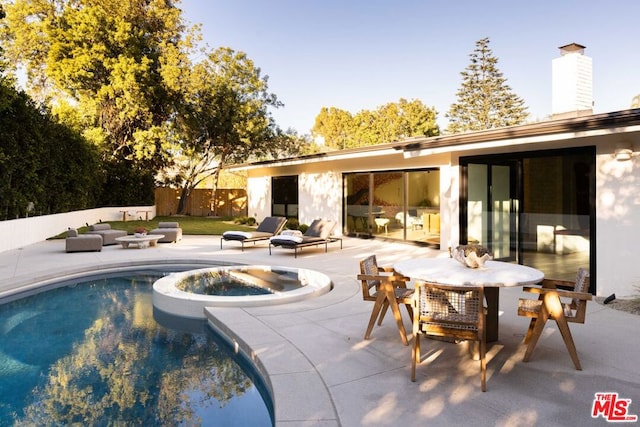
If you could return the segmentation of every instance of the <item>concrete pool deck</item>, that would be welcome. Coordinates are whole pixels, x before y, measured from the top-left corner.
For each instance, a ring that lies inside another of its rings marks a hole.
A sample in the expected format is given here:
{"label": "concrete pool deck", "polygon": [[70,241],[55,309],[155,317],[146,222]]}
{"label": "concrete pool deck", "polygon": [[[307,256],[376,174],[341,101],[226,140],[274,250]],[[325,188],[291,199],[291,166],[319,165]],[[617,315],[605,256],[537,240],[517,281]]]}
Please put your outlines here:
{"label": "concrete pool deck", "polygon": [[[410,347],[402,344],[394,323],[389,314],[381,327],[375,326],[370,340],[362,340],[373,304],[362,301],[360,285],[356,278],[359,259],[374,253],[382,266],[407,258],[445,256],[444,252],[399,243],[344,238],[344,249],[330,245],[327,253],[321,248],[305,248],[295,259],[291,250],[277,250],[270,257],[267,242],[249,245],[243,250],[230,244],[220,250],[220,236],[185,236],[179,244],[164,244],[142,250],[125,250],[120,245],[104,247],[101,252],[64,253],[64,240],[47,241],[0,253],[0,293],[39,281],[109,266],[125,266],[148,261],[172,262],[189,261],[273,265],[314,269],[327,274],[335,284],[332,292],[313,299],[289,304],[264,307],[213,309],[214,321],[224,325],[223,332],[235,338],[238,345],[250,349],[251,355],[266,372],[274,392],[276,426],[416,426],[420,425],[529,426],[600,426],[608,424],[604,417],[591,418],[595,393],[617,393],[619,399],[628,399],[628,415],[640,415],[640,317],[592,302],[588,304],[586,324],[570,324],[584,371],[575,371],[555,324],[548,325],[530,361],[524,364],[522,339],[529,320],[516,315],[517,299],[523,295],[521,288],[502,288],[500,292],[500,340],[488,345],[487,393],[480,391],[479,364],[467,357],[465,345],[428,340],[423,343],[423,361],[417,368],[417,382],[410,382]],[[406,330],[410,333],[411,325],[402,308]]]}

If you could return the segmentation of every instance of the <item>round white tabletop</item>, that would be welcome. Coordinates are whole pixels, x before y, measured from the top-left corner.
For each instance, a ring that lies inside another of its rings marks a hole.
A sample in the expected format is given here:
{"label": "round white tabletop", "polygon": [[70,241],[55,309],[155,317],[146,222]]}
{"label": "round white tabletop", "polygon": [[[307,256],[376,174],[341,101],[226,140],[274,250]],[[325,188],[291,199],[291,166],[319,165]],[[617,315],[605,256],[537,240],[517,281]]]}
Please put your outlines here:
{"label": "round white tabletop", "polygon": [[399,273],[413,279],[449,285],[475,285],[489,287],[522,286],[535,284],[543,280],[544,273],[536,269],[521,265],[497,261],[488,261],[480,268],[469,268],[454,259],[442,257],[444,258],[418,258],[401,261],[394,264],[394,269]]}
{"label": "round white tabletop", "polygon": [[393,267],[397,272],[414,280],[454,286],[462,286],[467,285],[483,286],[487,305],[487,322],[486,341],[490,342],[498,340],[499,292],[500,287],[532,285],[542,281],[544,277],[544,273],[531,267],[499,261],[488,261],[480,268],[470,268],[463,265],[455,259],[448,257],[440,258],[416,258],[398,262]]}

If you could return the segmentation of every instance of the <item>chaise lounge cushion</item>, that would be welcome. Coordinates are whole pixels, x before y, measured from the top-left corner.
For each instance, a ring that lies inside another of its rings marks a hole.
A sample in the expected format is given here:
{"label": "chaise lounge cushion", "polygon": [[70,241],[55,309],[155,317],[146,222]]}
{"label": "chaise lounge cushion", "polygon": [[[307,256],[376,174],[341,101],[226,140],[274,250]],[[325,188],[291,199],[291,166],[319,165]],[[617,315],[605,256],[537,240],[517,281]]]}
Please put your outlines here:
{"label": "chaise lounge cushion", "polygon": [[229,241],[227,240],[240,241],[242,244],[242,250],[244,247],[244,242],[254,242],[263,240],[267,240],[281,231],[286,222],[286,217],[265,217],[256,230],[247,232],[243,231],[227,231],[223,233],[221,241],[221,249],[222,247],[222,241]]}
{"label": "chaise lounge cushion", "polygon": [[123,237],[127,235],[127,233],[125,230],[121,230],[111,229],[110,224],[104,223],[100,223],[89,226],[89,231],[85,234],[97,234],[101,236],[103,240],[103,246],[116,244],[117,243],[115,239],[119,237]]}
{"label": "chaise lounge cushion", "polygon": [[324,244],[326,252],[328,243],[339,241],[341,242],[341,239],[332,237],[331,234],[336,225],[336,221],[316,219],[311,224],[307,230],[302,236],[298,235],[281,235],[270,237],[270,244],[269,248],[271,254],[271,246],[278,246],[289,249],[294,249],[294,254],[297,254],[297,249],[307,246],[311,246],[315,245]]}
{"label": "chaise lounge cushion", "polygon": [[67,237],[65,241],[65,248],[66,252],[101,251],[103,244],[102,236],[95,234],[84,234],[82,235],[78,234],[77,230],[70,228],[67,232]]}
{"label": "chaise lounge cushion", "polygon": [[166,243],[177,242],[182,239],[182,230],[180,227],[178,222],[159,222],[158,227],[150,231],[149,234],[163,235],[165,236],[157,241],[161,243]]}

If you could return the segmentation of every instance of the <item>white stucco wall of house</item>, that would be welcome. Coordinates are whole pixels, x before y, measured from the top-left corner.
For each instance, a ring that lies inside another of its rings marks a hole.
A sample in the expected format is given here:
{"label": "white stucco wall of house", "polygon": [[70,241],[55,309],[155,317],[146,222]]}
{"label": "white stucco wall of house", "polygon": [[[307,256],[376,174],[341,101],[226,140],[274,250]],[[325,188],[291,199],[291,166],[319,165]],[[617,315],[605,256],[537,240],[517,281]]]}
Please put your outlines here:
{"label": "white stucco wall of house", "polygon": [[249,177],[247,181],[248,207],[247,215],[255,218],[259,223],[266,217],[271,215],[271,180],[270,176],[258,176],[256,177]]}
{"label": "white stucco wall of house", "polygon": [[[546,140],[530,138],[449,148],[431,149],[413,153],[403,158],[401,152],[361,156],[346,159],[322,158],[296,164],[252,169],[249,181],[249,213],[259,219],[270,214],[270,175],[299,175],[299,213],[301,223],[309,223],[315,218],[334,218],[340,225],[336,232],[342,231],[342,173],[349,172],[436,167],[440,168],[441,251],[457,246],[460,240],[459,212],[460,170],[458,163],[460,156],[591,146],[596,148],[596,205],[595,250],[596,270],[591,272],[597,283],[596,296],[605,297],[615,293],[617,298],[636,297],[640,294],[640,270],[637,259],[638,248],[640,244],[640,165],[640,131],[634,126],[615,132],[608,130],[597,131],[590,135],[563,134]],[[633,153],[631,160],[617,161],[613,155],[619,145],[631,146]],[[580,236],[560,236],[569,239],[585,240],[579,250],[588,250],[588,240]]]}
{"label": "white stucco wall of house", "polygon": [[339,223],[334,230],[334,234],[338,235],[342,233],[341,209],[342,205],[342,184],[341,173],[333,171],[327,171],[318,173],[301,173],[298,178],[299,198],[299,220],[301,224],[309,224],[315,219],[319,218],[333,220]]}
{"label": "white stucco wall of house", "polygon": [[459,231],[459,204],[458,200],[459,188],[459,166],[443,166],[440,167],[440,208],[441,212],[440,237],[440,246],[441,250],[449,250],[449,248],[455,248],[459,243],[460,238]]}
{"label": "white stucco wall of house", "polygon": [[596,155],[596,227],[597,295],[605,297],[615,293],[617,297],[637,296],[640,292],[640,160],[637,156],[627,161],[616,161],[610,150],[604,149]]}

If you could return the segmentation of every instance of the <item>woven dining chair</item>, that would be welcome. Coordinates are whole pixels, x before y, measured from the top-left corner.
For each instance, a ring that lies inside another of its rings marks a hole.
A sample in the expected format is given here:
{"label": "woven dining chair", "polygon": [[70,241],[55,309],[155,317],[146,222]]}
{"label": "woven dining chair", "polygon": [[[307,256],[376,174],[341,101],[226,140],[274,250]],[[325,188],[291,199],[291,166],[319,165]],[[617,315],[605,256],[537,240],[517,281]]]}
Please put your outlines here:
{"label": "woven dining chair", "polygon": [[413,289],[407,287],[407,283],[411,279],[395,272],[392,267],[378,266],[376,256],[370,255],[360,261],[360,273],[357,277],[361,282],[363,300],[375,302],[365,334],[364,339],[369,339],[374,325],[377,318],[379,327],[380,326],[389,307],[391,307],[403,344],[408,345],[408,341],[400,313],[399,305],[404,305],[408,311],[410,319],[413,319],[412,303]]}
{"label": "woven dining chair", "polygon": [[421,348],[420,339],[421,335],[433,337],[439,337],[478,342],[481,376],[481,390],[486,392],[486,339],[485,320],[486,310],[484,306],[484,289],[480,286],[450,286],[420,281],[416,283],[415,290],[413,313],[413,340],[411,370],[411,381],[416,382],[416,365],[420,363],[421,357]]}
{"label": "woven dining chair", "polygon": [[590,281],[588,270],[579,267],[575,281],[548,279],[543,280],[541,287],[525,287],[524,292],[538,294],[538,299],[519,298],[518,315],[532,318],[531,319],[524,341],[527,346],[523,360],[528,363],[548,319],[555,320],[569,354],[577,370],[582,370],[575,345],[568,323],[584,323],[586,319],[586,302],[592,299],[592,295],[588,293]]}

